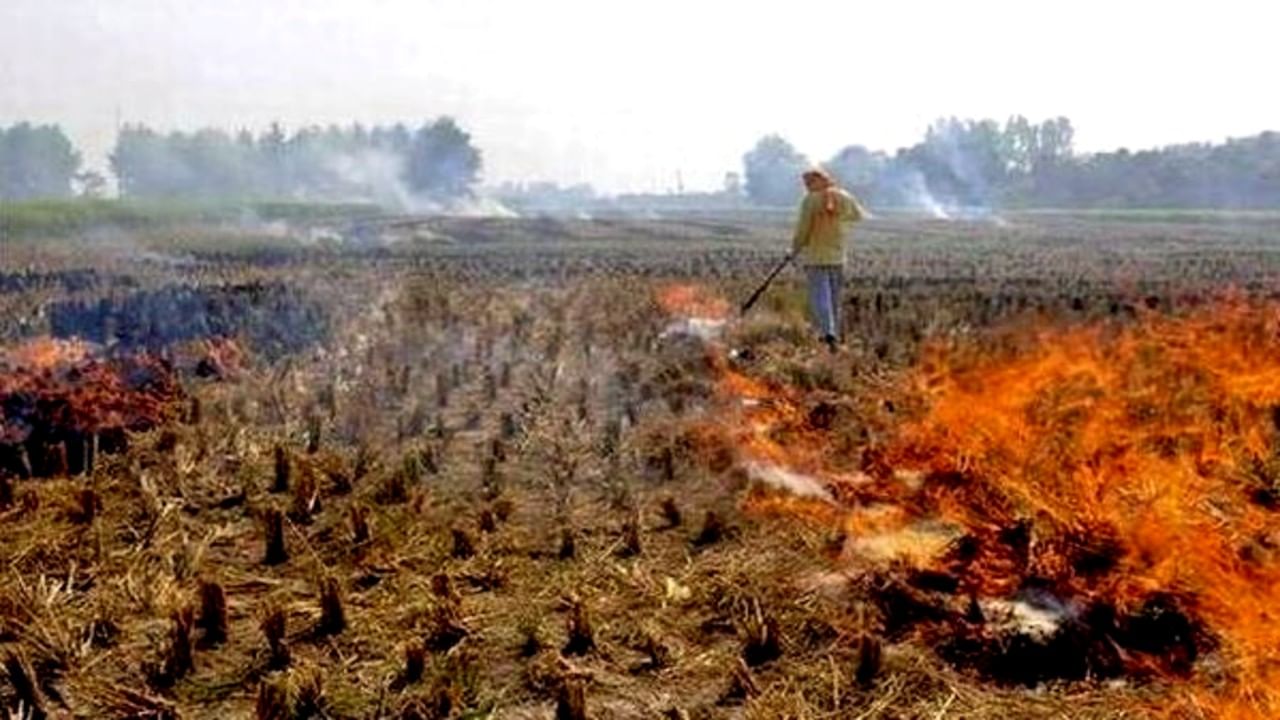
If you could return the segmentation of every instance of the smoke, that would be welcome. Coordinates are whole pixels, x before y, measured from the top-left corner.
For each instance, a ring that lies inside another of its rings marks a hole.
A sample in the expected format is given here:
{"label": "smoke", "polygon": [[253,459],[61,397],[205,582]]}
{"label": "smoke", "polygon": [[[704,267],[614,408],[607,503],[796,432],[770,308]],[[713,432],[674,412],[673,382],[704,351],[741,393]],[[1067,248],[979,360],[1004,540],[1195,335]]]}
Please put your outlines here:
{"label": "smoke", "polygon": [[1080,611],[1078,604],[1062,600],[1047,591],[1029,589],[1021,591],[1015,599],[984,599],[979,603],[984,616],[992,626],[1002,628],[1007,632],[1027,636],[1046,643],[1057,634],[1064,623],[1079,617]]}
{"label": "smoke", "polygon": [[79,232],[77,237],[84,241],[87,247],[91,247],[94,254],[108,261],[120,261],[135,262],[170,269],[190,268],[199,264],[194,256],[175,247],[169,247],[163,250],[141,237],[139,232],[122,229],[106,220],[92,225]]}
{"label": "smoke", "polygon": [[134,261],[172,269],[193,267],[198,264],[195,259],[189,255],[176,255],[148,250],[139,250],[131,254],[130,259]]}
{"label": "smoke", "polygon": [[675,337],[693,337],[705,342],[712,341],[719,337],[725,327],[726,321],[722,319],[718,319],[702,317],[689,317],[673,321],[659,334],[659,341]]}
{"label": "smoke", "polygon": [[975,154],[981,154],[980,150],[971,147],[966,138],[973,133],[973,129],[965,129],[952,124],[936,134],[931,133],[928,143],[933,147],[935,158],[943,164],[949,172],[954,198],[952,204],[965,208],[990,208],[993,194],[991,182],[981,168],[982,160]]}
{"label": "smoke", "polygon": [[915,168],[910,168],[900,179],[897,184],[897,192],[909,206],[923,210],[936,219],[951,219],[951,216],[940,202],[934,196],[930,190],[922,172]]}
{"label": "smoke", "polygon": [[[893,175],[887,182],[892,196],[897,198],[903,207],[923,212],[935,219],[951,221],[987,222],[1006,228],[1008,222],[988,203],[966,204],[953,200],[944,201],[939,199],[929,187],[926,177],[919,169],[912,167]],[[953,158],[959,163],[958,167],[964,164],[962,157],[957,155]]]}
{"label": "smoke", "polygon": [[327,157],[325,164],[329,170],[355,189],[353,200],[370,200],[384,207],[408,211],[413,209],[414,198],[404,180],[404,160],[391,152],[374,149],[367,149],[359,152],[334,154]]}
{"label": "smoke", "polygon": [[438,214],[466,217],[487,217],[510,218],[520,217],[519,213],[495,198],[485,195],[478,195],[473,197],[451,201],[439,207]]}
{"label": "smoke", "polygon": [[828,502],[834,502],[834,499],[826,488],[816,479],[779,466],[752,462],[745,466],[748,476],[753,479],[800,497],[809,497],[818,499]]}
{"label": "smoke", "polygon": [[327,158],[326,167],[353,190],[351,201],[371,201],[390,210],[407,213],[467,217],[519,217],[517,213],[494,198],[483,195],[477,195],[446,199],[435,198],[423,193],[415,193],[405,180],[406,163],[403,157],[388,151],[371,149],[353,153],[337,153]]}

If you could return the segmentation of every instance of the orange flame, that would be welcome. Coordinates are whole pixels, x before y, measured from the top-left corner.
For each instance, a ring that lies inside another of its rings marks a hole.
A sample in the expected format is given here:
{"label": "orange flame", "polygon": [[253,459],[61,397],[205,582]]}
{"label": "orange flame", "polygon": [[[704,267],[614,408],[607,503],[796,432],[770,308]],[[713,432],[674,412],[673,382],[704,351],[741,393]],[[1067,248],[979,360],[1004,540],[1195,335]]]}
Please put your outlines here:
{"label": "orange flame", "polygon": [[[832,521],[830,510],[812,501],[757,494],[748,498],[748,508],[834,522],[851,536],[885,536],[923,519],[947,523],[967,533],[985,534],[1026,522],[1037,546],[1021,568],[1009,556],[981,556],[966,568],[965,588],[991,598],[1009,594],[1028,573],[1051,581],[1062,593],[1133,609],[1157,592],[1189,599],[1196,617],[1214,637],[1231,680],[1224,686],[1201,682],[1172,711],[1194,708],[1210,716],[1259,718],[1280,716],[1280,626],[1272,616],[1280,604],[1280,409],[1280,308],[1231,299],[1186,317],[1148,316],[1129,326],[1034,330],[1005,336],[1002,351],[958,346],[933,348],[908,378],[906,392],[923,402],[919,416],[901,423],[893,440],[879,450],[880,478],[857,484],[834,470],[847,464],[824,435],[809,426],[800,391],[769,386],[719,363],[722,393],[732,409],[719,435],[742,458],[776,464],[821,477],[848,508]],[[1112,565],[1103,573],[1082,571],[1076,563],[1082,546],[1096,549]],[[919,483],[901,483],[892,470],[915,470]]]}
{"label": "orange flame", "polygon": [[98,358],[93,355],[89,344],[76,339],[68,340],[40,337],[9,348],[0,348],[0,418],[0,444],[23,442],[34,429],[55,438],[63,432],[96,432],[120,429],[138,430],[153,427],[169,415],[173,401],[180,397],[181,391],[170,365],[150,355],[142,354],[120,358]]}
{"label": "orange flame", "polygon": [[80,339],[63,340],[47,336],[42,336],[24,342],[16,346],[0,352],[0,361],[12,367],[20,367],[38,370],[49,369],[59,365],[79,363],[90,355],[90,346]]}
{"label": "orange flame", "polygon": [[1253,717],[1274,717],[1280,710],[1280,628],[1270,616],[1280,602],[1280,563],[1264,554],[1280,537],[1280,515],[1256,502],[1271,491],[1280,454],[1274,410],[1280,403],[1280,310],[1236,300],[1185,318],[1153,317],[1117,332],[1094,328],[1043,332],[1025,340],[1007,357],[964,358],[940,352],[932,356],[915,378],[930,407],[922,419],[905,426],[888,460],[978,479],[984,499],[999,498],[1006,502],[975,504],[976,497],[959,495],[937,505],[938,511],[967,526],[1027,517],[1053,536],[1105,537],[1117,545],[1118,567],[1100,580],[1073,574],[1071,568],[1041,568],[1083,596],[1106,596],[1124,605],[1161,589],[1194,598],[1198,614],[1221,641],[1224,658],[1234,672],[1235,684],[1222,706],[1250,707]]}
{"label": "orange flame", "polygon": [[692,318],[702,318],[710,320],[725,320],[729,315],[731,307],[727,300],[699,286],[683,284],[673,284],[660,289],[657,294],[658,304],[669,314]]}

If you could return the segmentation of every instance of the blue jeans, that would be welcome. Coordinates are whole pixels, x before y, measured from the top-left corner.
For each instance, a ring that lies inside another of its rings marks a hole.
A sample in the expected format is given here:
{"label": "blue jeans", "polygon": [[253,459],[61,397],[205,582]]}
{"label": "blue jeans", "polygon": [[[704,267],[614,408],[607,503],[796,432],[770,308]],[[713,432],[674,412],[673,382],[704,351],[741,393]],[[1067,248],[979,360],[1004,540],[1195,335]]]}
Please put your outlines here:
{"label": "blue jeans", "polygon": [[843,282],[843,267],[838,265],[817,265],[806,267],[810,311],[812,323],[817,331],[823,336],[830,335],[838,339],[841,335],[840,310]]}

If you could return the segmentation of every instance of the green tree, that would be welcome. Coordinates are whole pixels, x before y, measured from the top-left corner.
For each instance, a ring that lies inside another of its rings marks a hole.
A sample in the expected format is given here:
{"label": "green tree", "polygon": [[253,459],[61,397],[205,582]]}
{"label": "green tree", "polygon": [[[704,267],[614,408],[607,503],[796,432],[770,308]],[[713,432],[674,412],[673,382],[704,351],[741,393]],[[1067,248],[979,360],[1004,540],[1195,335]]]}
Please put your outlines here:
{"label": "green tree", "polygon": [[176,141],[184,165],[192,170],[188,190],[190,194],[203,197],[228,198],[251,196],[256,194],[252,182],[253,149],[238,144],[224,131],[213,129],[203,129],[193,134],[177,136]]}
{"label": "green tree", "polygon": [[81,163],[81,157],[60,127],[55,125],[36,126],[24,122],[5,130],[0,127],[0,198],[15,200],[39,198],[65,198],[73,195],[73,181]]}
{"label": "green tree", "polygon": [[107,179],[100,173],[93,170],[78,173],[75,177],[75,182],[79,189],[78,194],[81,198],[100,199],[106,197],[107,185]]}
{"label": "green tree", "polygon": [[763,137],[743,158],[746,195],[756,204],[778,206],[795,204],[803,194],[800,176],[809,165],[809,161],[781,136],[775,134]]}
{"label": "green tree", "polygon": [[292,185],[289,178],[287,137],[278,122],[273,122],[267,130],[259,136],[256,143],[257,155],[267,195],[271,197],[280,198],[289,197]]}
{"label": "green tree", "polygon": [[1072,159],[1074,152],[1074,129],[1069,119],[1064,117],[1044,121],[1039,127],[1038,141],[1033,158],[1033,166],[1036,171],[1067,163]]}
{"label": "green tree", "polygon": [[999,192],[1007,180],[1010,158],[1001,129],[994,120],[966,121],[952,118],[938,121],[930,126],[915,158],[924,174],[930,189],[957,204],[988,206],[998,201]]}
{"label": "green tree", "polygon": [[873,202],[876,194],[875,185],[888,164],[888,159],[883,152],[874,152],[861,145],[849,145],[838,152],[823,165],[839,182],[860,198]]}
{"label": "green tree", "polygon": [[472,145],[470,135],[461,129],[452,118],[443,117],[428,125],[424,125],[412,136],[406,169],[406,179],[412,191],[437,199],[449,199],[469,196],[478,179],[482,164],[481,152]]}

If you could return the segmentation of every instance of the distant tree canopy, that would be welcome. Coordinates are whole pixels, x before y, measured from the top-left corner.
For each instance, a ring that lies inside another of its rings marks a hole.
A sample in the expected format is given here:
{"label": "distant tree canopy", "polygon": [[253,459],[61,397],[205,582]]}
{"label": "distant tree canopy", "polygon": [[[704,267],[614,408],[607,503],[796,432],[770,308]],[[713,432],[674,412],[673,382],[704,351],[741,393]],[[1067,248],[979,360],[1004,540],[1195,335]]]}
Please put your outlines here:
{"label": "distant tree canopy", "polygon": [[301,128],[288,135],[277,123],[256,136],[244,130],[234,136],[219,130],[161,133],[137,124],[123,127],[109,160],[122,197],[238,198],[278,198],[316,200],[367,200],[400,205],[413,198],[441,201],[468,196],[478,179],[482,158],[469,137],[452,119],[442,118],[412,131],[404,125],[369,127],[358,125]]}
{"label": "distant tree canopy", "polygon": [[480,151],[472,145],[470,135],[465,132],[450,118],[445,117],[428,126],[424,126],[414,133],[409,149],[407,168],[407,180],[415,190],[432,196],[448,198],[469,194],[472,186],[477,180],[482,164]]}
{"label": "distant tree canopy", "polygon": [[20,123],[7,129],[0,127],[0,200],[24,200],[36,198],[61,198],[73,195],[73,183],[82,158],[58,125],[35,126],[28,123]]}
{"label": "distant tree canopy", "polygon": [[[1124,149],[1108,153],[1076,154],[1073,127],[1067,118],[1055,118],[1036,124],[1018,115],[1006,121],[944,119],[931,124],[921,142],[890,155],[854,144],[842,149],[823,165],[869,204],[889,207],[960,208],[1031,207],[1122,208],[1194,207],[1199,208],[1280,208],[1280,133],[1268,132],[1219,144],[1185,144],[1134,153]],[[798,167],[781,162],[761,162],[758,156],[777,157],[783,148],[798,156],[788,143],[775,135],[763,138],[744,160],[751,200],[764,204],[778,204],[783,195],[752,192],[752,169],[759,175],[753,184],[761,189],[798,186]]]}
{"label": "distant tree canopy", "polygon": [[753,149],[746,153],[743,158],[746,195],[753,201],[763,205],[779,205],[792,204],[800,198],[803,188],[800,182],[800,176],[810,162],[787,141],[778,135],[769,135],[759,140]]}
{"label": "distant tree canopy", "polygon": [[[1016,115],[1005,122],[948,118],[930,124],[920,142],[891,154],[852,144],[840,150],[823,164],[871,206],[945,209],[1015,207],[1280,209],[1280,133],[1269,132],[1219,143],[1184,144],[1149,150],[1080,154],[1074,149],[1074,127],[1062,116],[1037,123]],[[189,132],[159,132],[142,125],[124,126],[108,159],[121,196],[138,198],[269,199],[325,201],[373,201],[384,205],[415,206],[419,201],[440,202],[472,195],[484,163],[468,132],[445,116],[419,125],[303,127],[288,133],[277,124],[257,134],[206,129]],[[104,195],[106,180],[96,172],[81,172],[81,156],[59,126],[23,123],[0,129],[0,200]],[[752,202],[763,205],[793,205],[802,193],[799,177],[810,161],[782,136],[763,136],[743,157],[740,191]],[[726,196],[738,195],[737,175],[726,181]]]}

